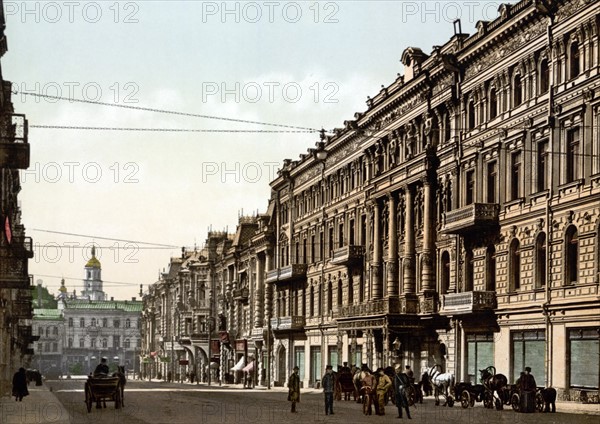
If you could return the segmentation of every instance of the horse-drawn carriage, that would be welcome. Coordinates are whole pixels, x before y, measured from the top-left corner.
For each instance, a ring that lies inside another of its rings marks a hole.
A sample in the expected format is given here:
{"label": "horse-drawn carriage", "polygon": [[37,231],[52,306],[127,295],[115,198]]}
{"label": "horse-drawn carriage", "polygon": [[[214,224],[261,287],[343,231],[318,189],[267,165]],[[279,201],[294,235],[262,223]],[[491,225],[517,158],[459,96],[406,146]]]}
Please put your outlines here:
{"label": "horse-drawn carriage", "polygon": [[119,409],[124,406],[124,387],[126,383],[126,379],[123,367],[119,366],[119,371],[110,376],[103,375],[99,376],[95,376],[89,375],[84,387],[85,397],[85,402],[88,413],[90,412],[95,401],[97,410],[102,407],[106,408],[106,401],[110,401],[115,402],[115,409]]}
{"label": "horse-drawn carriage", "polygon": [[463,408],[473,407],[476,402],[483,402],[486,396],[486,392],[485,387],[481,384],[473,384],[470,382],[463,382],[457,383],[454,387],[454,391],[456,400],[460,402]]}
{"label": "horse-drawn carriage", "polygon": [[[552,388],[546,389],[538,387],[535,394],[535,411],[539,412],[543,412],[546,404],[546,400],[544,398],[544,391],[552,391],[554,398],[555,398],[556,391]],[[519,391],[516,385],[511,385],[512,389],[510,395],[510,400],[509,402],[515,412],[520,412],[521,404],[521,400]],[[553,400],[549,402],[553,404]]]}
{"label": "horse-drawn carriage", "polygon": [[354,401],[356,401],[358,396],[354,382],[352,373],[349,369],[340,371],[337,376],[336,383],[336,400],[342,400],[342,396],[346,400],[350,400],[351,396],[353,397]]}

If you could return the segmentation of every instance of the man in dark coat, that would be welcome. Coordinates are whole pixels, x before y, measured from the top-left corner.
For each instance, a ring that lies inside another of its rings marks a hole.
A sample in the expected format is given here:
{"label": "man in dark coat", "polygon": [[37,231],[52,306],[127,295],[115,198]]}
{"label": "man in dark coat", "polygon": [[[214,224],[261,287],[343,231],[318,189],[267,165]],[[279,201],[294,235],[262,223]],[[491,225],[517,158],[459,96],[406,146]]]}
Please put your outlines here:
{"label": "man in dark coat", "polygon": [[325,398],[325,415],[334,414],[333,409],[333,398],[335,386],[335,379],[333,374],[332,365],[327,365],[325,374],[322,378],[322,385]]}
{"label": "man in dark coat", "polygon": [[107,358],[102,356],[100,364],[97,365],[94,371],[94,377],[103,376],[108,376],[109,372],[109,368],[107,364]]}
{"label": "man in dark coat", "polygon": [[22,367],[14,374],[12,384],[12,395],[15,396],[15,401],[22,401],[23,397],[29,394],[27,386],[27,378],[25,369]]}
{"label": "man in dark coat", "polygon": [[534,377],[531,373],[531,368],[526,366],[525,372],[519,379],[519,387],[521,391],[528,392],[535,391],[537,387],[536,382]]}
{"label": "man in dark coat", "polygon": [[293,368],[293,372],[290,376],[288,382],[288,399],[291,403],[291,412],[296,414],[296,403],[300,403],[300,379],[298,373],[299,369],[298,365]]}
{"label": "man in dark coat", "polygon": [[407,374],[402,372],[400,365],[396,369],[396,375],[394,376],[395,398],[396,405],[398,410],[398,418],[402,418],[402,409],[404,408],[406,412],[408,419],[411,419],[408,400],[406,392],[407,388],[411,385],[410,380]]}

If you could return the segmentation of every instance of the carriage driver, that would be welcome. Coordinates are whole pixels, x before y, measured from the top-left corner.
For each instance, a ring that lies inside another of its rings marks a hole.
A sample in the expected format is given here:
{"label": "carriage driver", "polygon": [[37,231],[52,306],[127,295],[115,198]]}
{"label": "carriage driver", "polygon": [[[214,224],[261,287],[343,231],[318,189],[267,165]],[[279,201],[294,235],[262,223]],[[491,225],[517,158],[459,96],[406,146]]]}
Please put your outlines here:
{"label": "carriage driver", "polygon": [[100,364],[97,365],[93,373],[94,377],[104,376],[108,376],[109,372],[109,368],[107,364],[107,358],[102,356]]}

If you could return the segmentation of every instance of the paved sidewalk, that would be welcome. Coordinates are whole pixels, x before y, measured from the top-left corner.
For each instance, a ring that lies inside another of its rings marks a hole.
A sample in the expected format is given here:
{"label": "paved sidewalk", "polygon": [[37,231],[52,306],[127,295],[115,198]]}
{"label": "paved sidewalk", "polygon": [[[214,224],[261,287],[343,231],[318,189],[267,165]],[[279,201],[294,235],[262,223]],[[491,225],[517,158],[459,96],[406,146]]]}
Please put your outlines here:
{"label": "paved sidewalk", "polygon": [[31,383],[28,389],[30,394],[24,398],[22,402],[16,402],[14,397],[5,396],[0,398],[0,424],[68,424],[70,420],[68,413],[50,390],[48,385],[36,386]]}

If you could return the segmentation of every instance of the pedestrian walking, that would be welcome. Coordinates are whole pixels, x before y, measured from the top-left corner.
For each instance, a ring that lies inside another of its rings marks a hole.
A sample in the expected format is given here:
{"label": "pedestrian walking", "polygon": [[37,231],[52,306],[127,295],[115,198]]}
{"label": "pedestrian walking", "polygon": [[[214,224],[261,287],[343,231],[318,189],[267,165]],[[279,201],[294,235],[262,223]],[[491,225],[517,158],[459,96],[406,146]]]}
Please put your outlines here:
{"label": "pedestrian walking", "polygon": [[300,367],[295,366],[292,373],[289,378],[288,383],[288,399],[291,403],[291,412],[296,414],[296,403],[300,403],[300,381],[298,373]]}
{"label": "pedestrian walking", "polygon": [[376,390],[378,403],[379,408],[378,415],[385,415],[385,396],[389,389],[392,385],[390,378],[385,374],[383,368],[378,368],[379,377]]}
{"label": "pedestrian walking", "polygon": [[23,397],[29,395],[27,384],[27,379],[26,370],[22,367],[14,374],[12,382],[12,395],[15,396],[15,401],[22,401]]}
{"label": "pedestrian walking", "polygon": [[321,381],[325,400],[325,414],[327,415],[329,414],[334,415],[333,409],[335,382],[333,371],[331,365],[326,365],[326,372]]}
{"label": "pedestrian walking", "polygon": [[399,365],[396,369],[396,375],[394,376],[395,396],[395,400],[398,411],[398,418],[402,418],[403,414],[402,410],[405,409],[406,413],[408,419],[411,419],[407,395],[405,390],[411,385],[409,377],[406,373],[402,373],[402,369]]}

